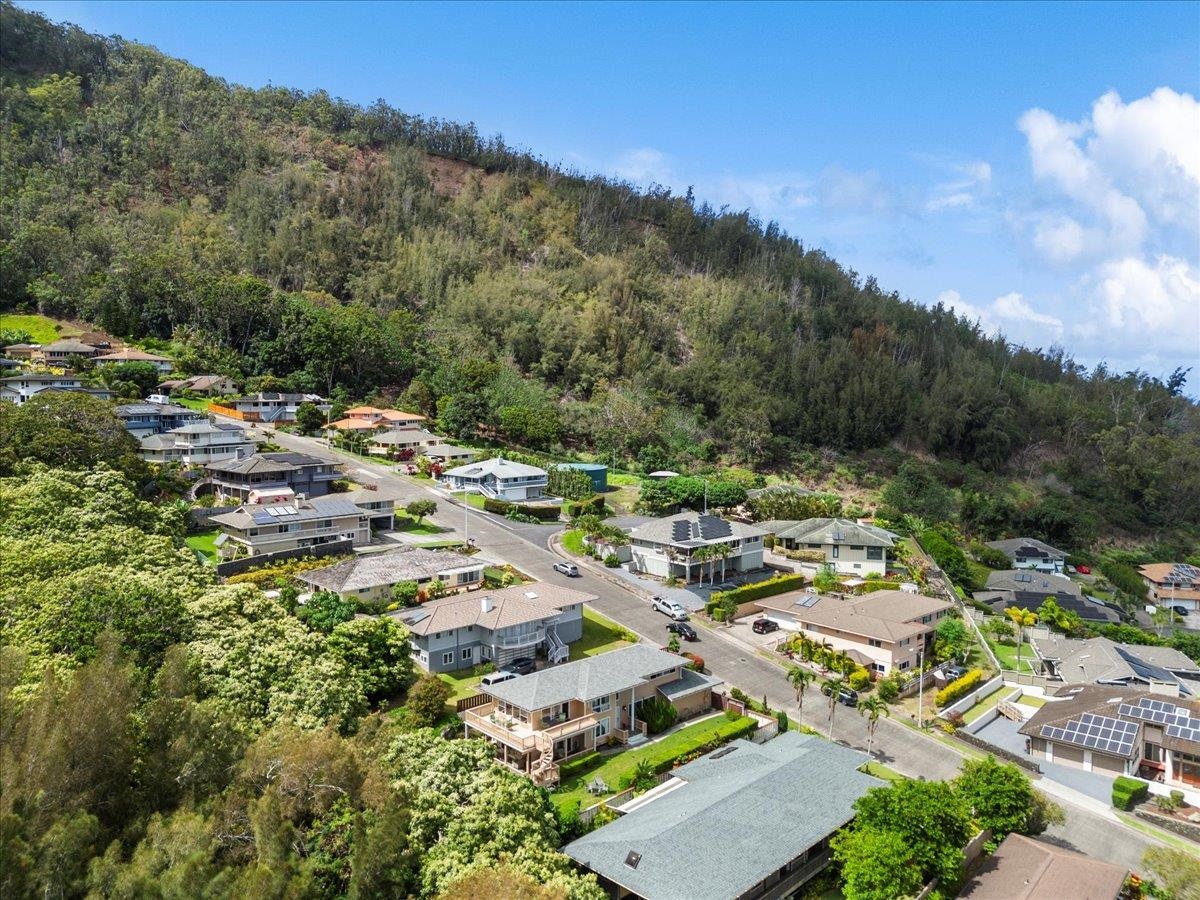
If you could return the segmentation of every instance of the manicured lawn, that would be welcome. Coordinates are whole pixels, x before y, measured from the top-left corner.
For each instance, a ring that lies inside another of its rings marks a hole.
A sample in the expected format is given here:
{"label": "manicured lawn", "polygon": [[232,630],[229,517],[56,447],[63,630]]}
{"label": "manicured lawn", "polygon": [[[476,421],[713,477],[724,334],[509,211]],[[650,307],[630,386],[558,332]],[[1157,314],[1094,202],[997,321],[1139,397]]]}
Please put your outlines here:
{"label": "manicured lawn", "polygon": [[584,619],[581,639],[570,646],[571,659],[594,656],[626,645],[630,642],[623,638],[624,630],[621,626],[585,606],[583,610]]}
{"label": "manicured lawn", "polygon": [[999,703],[1006,691],[1006,686],[1002,685],[1000,687],[978,702],[965,713],[963,717],[965,723],[969,724],[975,721]]}
{"label": "manicured lawn", "polygon": [[206,398],[192,398],[172,397],[170,402],[201,412],[207,412],[211,401]]}
{"label": "manicured lawn", "polygon": [[1039,708],[1045,705],[1046,700],[1041,697],[1024,695],[1016,702],[1022,705],[1034,708]]}
{"label": "manicured lawn", "polygon": [[452,495],[461,502],[464,501],[470,506],[476,509],[483,510],[485,498],[480,494],[471,492],[459,492]]}
{"label": "manicured lawn", "polygon": [[[713,741],[727,740],[745,726],[746,718],[741,716],[731,720],[723,714],[683,728],[652,744],[603,757],[597,758],[595,767],[563,782],[551,795],[552,800],[560,809],[577,802],[584,808],[618,792],[622,777],[634,772],[643,759],[653,766],[657,762],[685,754]],[[608,794],[592,796],[587,791],[585,786],[598,776],[612,789]]]}
{"label": "manicured lawn", "polygon": [[415,519],[408,516],[398,515],[395,518],[394,530],[409,533],[421,535],[437,535],[442,533],[446,530],[429,522],[423,520],[419,525]]}
{"label": "manicured lawn", "polygon": [[187,536],[185,542],[187,546],[203,555],[207,559],[211,562],[216,559],[217,553],[217,549],[215,545],[215,541],[220,532],[216,529],[205,533]]}
{"label": "manicured lawn", "polygon": [[629,486],[636,487],[640,487],[642,480],[639,476],[629,474],[617,473],[609,471],[608,476],[608,485],[616,487],[625,487]]}
{"label": "manicured lawn", "polygon": [[414,546],[424,549],[449,549],[462,547],[465,543],[461,540],[444,540],[440,541],[435,541],[419,543]]}
{"label": "manicured lawn", "polygon": [[78,329],[64,325],[60,330],[55,327],[57,323],[53,319],[40,315],[0,314],[0,330],[18,330],[27,332],[31,335],[33,343],[44,344],[51,343],[62,338],[80,333]]}
{"label": "manicured lawn", "polygon": [[451,705],[459,700],[477,693],[477,687],[484,674],[493,670],[491,665],[479,666],[450,673],[439,673],[438,678],[450,686],[453,692],[449,700]]}
{"label": "manicured lawn", "polygon": [[583,546],[583,532],[577,529],[573,529],[563,532],[561,540],[564,548],[569,552],[576,555],[586,555]]}
{"label": "manicured lawn", "polygon": [[[1001,644],[989,639],[989,644],[1003,668],[1012,671],[1017,671],[1017,649],[1016,645]],[[1021,666],[1020,671],[1027,672],[1034,672],[1029,660],[1036,658],[1035,657],[1032,647],[1027,643],[1021,643]]]}
{"label": "manicured lawn", "polygon": [[886,766],[875,761],[869,761],[866,767],[867,773],[890,782],[896,782],[905,780],[905,776]]}

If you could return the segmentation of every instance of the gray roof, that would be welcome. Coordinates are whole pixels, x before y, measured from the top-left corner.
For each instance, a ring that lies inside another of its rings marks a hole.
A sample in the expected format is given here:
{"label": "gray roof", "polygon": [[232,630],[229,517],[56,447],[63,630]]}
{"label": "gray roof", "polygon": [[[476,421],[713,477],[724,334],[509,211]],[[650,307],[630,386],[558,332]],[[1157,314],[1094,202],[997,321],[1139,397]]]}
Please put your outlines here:
{"label": "gray roof", "polygon": [[74,339],[67,338],[55,341],[41,347],[42,352],[50,351],[76,353],[83,355],[96,353],[97,348]]}
{"label": "gray roof", "polygon": [[1082,589],[1079,584],[1062,575],[1041,573],[1027,569],[993,571],[989,573],[985,588],[990,591],[1008,591],[1037,592],[1044,595],[1065,594],[1078,597],[1082,595]]}
{"label": "gray roof", "polygon": [[1033,637],[1031,641],[1039,657],[1053,661],[1057,672],[1067,682],[1126,683],[1132,681],[1148,683],[1152,681],[1179,682],[1183,693],[1192,693],[1188,684],[1179,680],[1178,675],[1200,676],[1200,666],[1180,651],[1169,647],[1156,647],[1117,643],[1107,638],[1073,639],[1052,633],[1046,638]]}
{"label": "gray roof", "polygon": [[239,459],[210,463],[204,467],[209,470],[217,472],[247,474],[258,472],[286,472],[309,466],[331,465],[336,464],[334,460],[328,460],[298,452],[277,452],[273,453],[258,453]]}
{"label": "gray roof", "polygon": [[423,455],[435,458],[449,458],[455,456],[473,456],[475,451],[447,444],[443,443],[424,448]]}
{"label": "gray roof", "polygon": [[424,441],[436,441],[441,440],[438,436],[422,428],[406,428],[391,430],[371,438],[371,442],[377,444],[409,444]]}
{"label": "gray roof", "polygon": [[[1021,537],[987,542],[986,546],[1003,552],[1011,559],[1018,555],[1025,557],[1043,556],[1052,559],[1065,559],[1067,553],[1036,539]],[[1019,549],[1029,551],[1018,554]]]}
{"label": "gray roof", "polygon": [[212,522],[238,529],[244,529],[261,525],[284,524],[326,518],[367,515],[369,511],[362,509],[353,502],[343,499],[350,495],[340,494],[313,498],[308,500],[277,504],[247,504],[239,507],[232,512],[211,517]]}
{"label": "gray roof", "polygon": [[362,556],[330,566],[301,573],[296,576],[299,580],[321,589],[339,592],[349,592],[407,581],[419,581],[432,578],[443,572],[483,567],[485,562],[459,553],[416,548],[409,548]]}
{"label": "gray roof", "polygon": [[121,404],[116,407],[116,413],[118,417],[128,417],[146,415],[180,415],[189,414],[199,419],[207,418],[207,414],[180,405],[148,402]]}
{"label": "gray roof", "polygon": [[421,604],[419,608],[402,610],[396,616],[407,625],[413,634],[422,636],[460,628],[477,626],[492,631],[530,622],[554,621],[565,608],[596,600],[596,596],[553,584],[543,583],[515,585],[505,588],[444,597]]}
{"label": "gray roof", "polygon": [[772,485],[747,491],[747,498],[756,499],[763,497],[796,495],[794,496],[806,496],[814,494],[814,491],[799,485],[786,483]]}
{"label": "gray roof", "polygon": [[626,647],[596,656],[562,664],[482,689],[486,693],[527,710],[535,710],[573,699],[588,700],[631,688],[644,683],[648,676],[687,664],[687,659],[641,643]]}
{"label": "gray roof", "polygon": [[[741,739],[675,771],[681,785],[662,788],[659,795],[565,847],[563,852],[591,870],[643,897],[662,900],[724,900],[743,894],[854,818],[853,803],[881,781],[856,770],[868,760],[865,754],[814,736],[791,730],[759,746]],[[630,853],[641,854],[635,867],[627,863]]]}
{"label": "gray roof", "polygon": [[743,539],[763,536],[767,534],[761,527],[685,510],[678,514],[647,521],[629,531],[631,538],[648,541],[653,543],[683,547],[695,547],[726,542],[732,539]]}
{"label": "gray roof", "polygon": [[892,547],[898,535],[873,525],[861,524],[853,520],[838,518],[812,518],[795,522],[777,520],[770,523],[777,537],[804,543],[831,544],[882,547]]}
{"label": "gray roof", "polygon": [[546,471],[537,467],[516,462],[499,457],[496,457],[477,463],[470,463],[447,471],[443,475],[462,478],[481,478],[489,474],[499,479],[506,479],[524,477],[547,476]]}

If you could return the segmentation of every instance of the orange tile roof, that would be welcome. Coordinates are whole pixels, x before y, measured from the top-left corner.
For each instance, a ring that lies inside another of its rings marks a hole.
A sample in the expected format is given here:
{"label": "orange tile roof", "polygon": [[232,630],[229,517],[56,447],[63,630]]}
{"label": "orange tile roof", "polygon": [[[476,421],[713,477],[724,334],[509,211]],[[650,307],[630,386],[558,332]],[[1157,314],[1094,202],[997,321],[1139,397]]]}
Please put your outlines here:
{"label": "orange tile roof", "polygon": [[339,430],[376,430],[378,424],[362,419],[345,418],[332,423],[329,427]]}
{"label": "orange tile roof", "polygon": [[400,421],[405,422],[410,422],[425,421],[426,417],[422,415],[398,410],[384,410],[382,413],[382,418],[387,421],[394,422]]}
{"label": "orange tile roof", "polygon": [[383,413],[383,410],[370,406],[358,406],[345,411],[345,415],[349,417],[357,417],[367,415],[379,415]]}

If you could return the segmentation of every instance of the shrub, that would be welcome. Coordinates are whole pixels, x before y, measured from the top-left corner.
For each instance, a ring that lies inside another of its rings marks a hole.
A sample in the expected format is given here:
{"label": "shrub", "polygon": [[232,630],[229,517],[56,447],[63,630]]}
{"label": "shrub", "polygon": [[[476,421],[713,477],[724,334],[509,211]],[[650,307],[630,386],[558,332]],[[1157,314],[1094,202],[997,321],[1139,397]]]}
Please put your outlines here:
{"label": "shrub", "polygon": [[434,675],[425,675],[410,689],[405,704],[411,716],[413,723],[419,727],[432,727],[447,713],[447,703],[451,695],[451,687]]}
{"label": "shrub", "polygon": [[585,515],[603,516],[605,509],[604,497],[598,494],[589,498],[578,501],[569,501],[564,504],[564,510],[569,519],[575,519]]}
{"label": "shrub", "polygon": [[878,689],[878,696],[886,702],[890,703],[896,700],[899,694],[900,688],[896,681],[890,677],[880,682]]}
{"label": "shrub", "polygon": [[601,756],[595,751],[590,751],[580,756],[560,764],[560,780],[564,782],[579,775],[589,772],[603,762]]}
{"label": "shrub", "polygon": [[1139,574],[1132,566],[1106,558],[1100,560],[1099,567],[1102,574],[1119,590],[1141,600],[1146,596],[1146,585]]}
{"label": "shrub", "polygon": [[849,683],[851,688],[856,691],[861,691],[866,689],[871,683],[871,677],[869,672],[864,668],[859,667],[849,677]]}
{"label": "shrub", "polygon": [[971,553],[977,561],[991,569],[1003,570],[1009,568],[1011,564],[1008,556],[1001,551],[990,547],[980,542],[972,542],[970,546]]}
{"label": "shrub", "polygon": [[604,566],[610,568],[615,568],[620,566],[620,560],[615,553],[609,553],[604,557],[603,562]]}
{"label": "shrub", "polygon": [[965,674],[937,692],[935,704],[939,707],[944,707],[974,690],[982,681],[984,673],[981,669],[972,669]]}
{"label": "shrub", "polygon": [[1124,810],[1130,810],[1139,803],[1146,799],[1148,792],[1148,783],[1139,779],[1119,775],[1114,781],[1112,788],[1112,803],[1114,807]]}
{"label": "shrub", "polygon": [[776,713],[776,718],[778,726],[778,733],[782,734],[788,730],[789,722],[787,715],[784,711],[781,710]]}
{"label": "shrub", "polygon": [[694,653],[689,652],[685,652],[681,655],[690,660],[688,667],[694,671],[699,672],[703,672],[705,664],[704,658]]}
{"label": "shrub", "polygon": [[484,498],[483,505],[485,511],[496,514],[506,516],[512,511],[519,515],[527,515],[539,520],[558,520],[560,514],[559,509],[552,506],[545,506],[520,504],[488,498]]}
{"label": "shrub", "polygon": [[743,586],[730,591],[712,593],[706,604],[706,612],[711,615],[716,608],[730,609],[742,603],[775,595],[803,587],[806,579],[803,575],[794,574],[776,576],[756,583]]}
{"label": "shrub", "polygon": [[965,723],[965,718],[963,714],[956,711],[952,711],[946,715],[946,722],[954,729],[961,728]]}
{"label": "shrub", "polygon": [[730,689],[730,696],[736,701],[743,703],[749,703],[749,697],[743,691],[736,687]]}
{"label": "shrub", "polygon": [[1176,811],[1180,805],[1173,797],[1161,796],[1155,796],[1154,801],[1158,808],[1164,812],[1171,813]]}
{"label": "shrub", "polygon": [[1178,805],[1183,805],[1185,801],[1185,793],[1181,790],[1170,790],[1170,798]]}
{"label": "shrub", "polygon": [[965,556],[960,548],[949,541],[943,534],[933,529],[927,529],[919,534],[919,542],[952,581],[967,590],[973,590],[977,588],[974,575]]}
{"label": "shrub", "polygon": [[638,716],[647,724],[647,731],[651,734],[658,734],[675,724],[678,715],[676,710],[669,701],[657,696],[641,702],[637,705]]}

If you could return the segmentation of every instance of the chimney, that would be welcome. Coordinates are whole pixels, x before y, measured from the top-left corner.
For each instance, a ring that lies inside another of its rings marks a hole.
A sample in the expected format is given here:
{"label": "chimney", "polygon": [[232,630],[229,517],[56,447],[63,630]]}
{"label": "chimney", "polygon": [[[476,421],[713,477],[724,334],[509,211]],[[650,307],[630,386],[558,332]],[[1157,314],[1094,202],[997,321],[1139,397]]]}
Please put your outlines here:
{"label": "chimney", "polygon": [[486,614],[492,610],[492,605],[490,596],[485,594],[481,598],[481,613]]}

